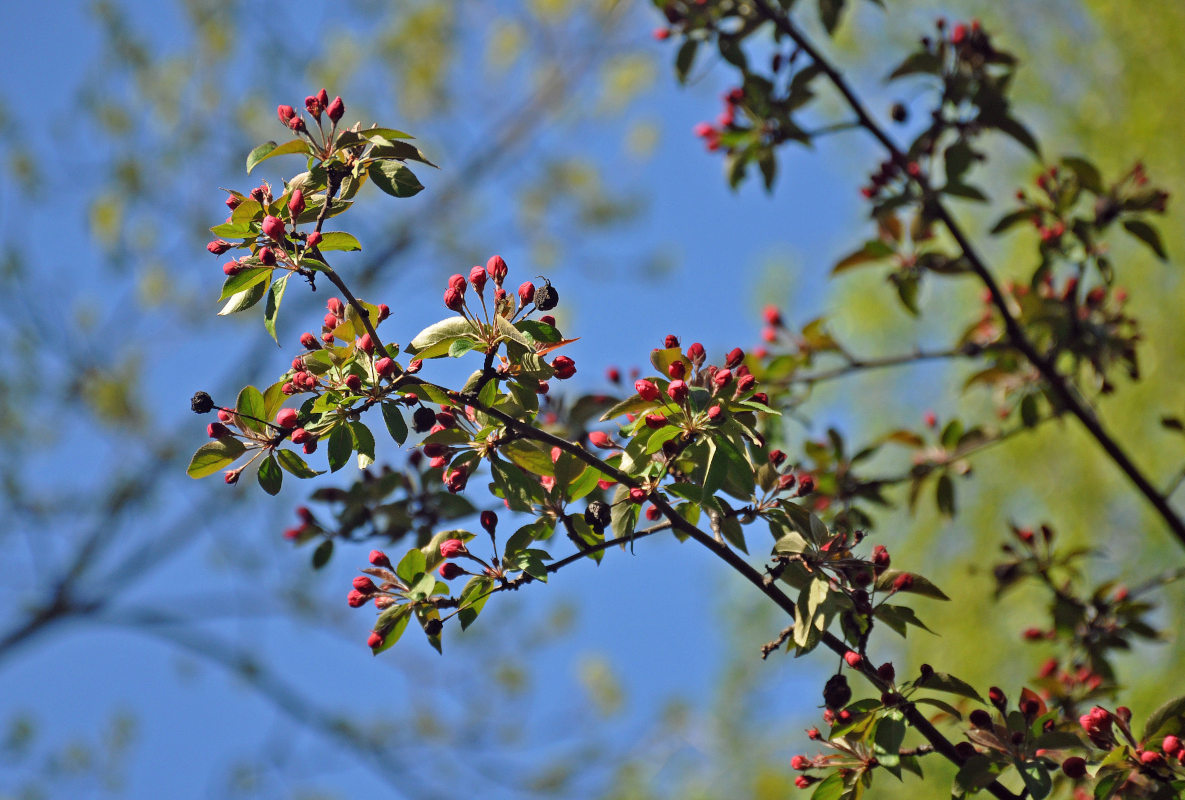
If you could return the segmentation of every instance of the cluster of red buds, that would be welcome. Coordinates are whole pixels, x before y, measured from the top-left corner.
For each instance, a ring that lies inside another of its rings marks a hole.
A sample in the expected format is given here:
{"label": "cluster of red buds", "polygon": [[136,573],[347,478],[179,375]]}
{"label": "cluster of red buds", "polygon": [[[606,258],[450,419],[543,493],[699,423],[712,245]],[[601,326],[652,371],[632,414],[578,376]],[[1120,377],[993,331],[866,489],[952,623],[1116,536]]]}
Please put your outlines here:
{"label": "cluster of red buds", "polygon": [[921,166],[915,161],[909,161],[904,171],[893,160],[886,160],[880,164],[878,170],[869,176],[869,184],[859,190],[866,199],[875,200],[885,188],[891,186],[896,179],[900,178],[904,180],[915,179],[922,175]]}
{"label": "cluster of red buds", "polygon": [[311,511],[305,506],[296,507],[296,512],[297,516],[300,521],[299,525],[285,529],[283,533],[284,538],[291,541],[302,541],[319,528],[318,527]]}
{"label": "cluster of red buds", "polygon": [[[304,103],[305,109],[320,127],[323,112],[328,118],[335,127],[344,114],[344,103],[340,97],[336,97],[330,102],[326,89],[322,88],[317,94],[306,97]],[[295,133],[307,133],[308,129],[302,114],[289,105],[278,105],[277,110],[277,115],[281,123]]]}
{"label": "cluster of red buds", "polygon": [[704,140],[706,149],[711,152],[719,150],[721,145],[720,138],[721,134],[735,128],[737,111],[744,98],[744,91],[738,87],[730,90],[722,96],[724,108],[717,118],[715,124],[707,122],[700,122],[694,126],[693,131],[696,136]]}

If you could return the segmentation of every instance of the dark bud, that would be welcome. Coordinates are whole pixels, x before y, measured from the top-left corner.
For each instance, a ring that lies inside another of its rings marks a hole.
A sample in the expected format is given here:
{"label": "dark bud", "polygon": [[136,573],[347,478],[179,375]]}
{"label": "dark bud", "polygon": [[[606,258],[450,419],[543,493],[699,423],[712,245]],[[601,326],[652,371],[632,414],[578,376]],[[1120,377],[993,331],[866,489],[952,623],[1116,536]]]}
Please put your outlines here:
{"label": "dark bud", "polygon": [[535,290],[533,301],[536,308],[542,311],[548,311],[556,307],[559,297],[558,293],[545,278],[545,284]]}
{"label": "dark bud", "polygon": [[893,121],[897,123],[903,123],[907,121],[908,117],[908,111],[904,104],[897,102],[892,105],[890,111],[890,115]]}
{"label": "dark bud", "polygon": [[1007,698],[1001,689],[997,687],[991,687],[989,690],[989,699],[993,706],[1003,713],[1007,707]]}
{"label": "dark bud", "polygon": [[585,519],[588,524],[599,531],[605,528],[611,522],[611,510],[609,505],[599,500],[595,500],[590,502],[584,514]]}
{"label": "dark bud", "polygon": [[422,433],[431,429],[436,423],[436,414],[430,409],[421,405],[413,414],[413,429],[415,432]]}
{"label": "dark bud", "polygon": [[438,619],[429,619],[424,626],[425,633],[429,636],[434,636],[439,635],[443,627],[442,622]]}
{"label": "dark bud", "polygon": [[970,742],[964,741],[956,744],[955,747],[956,752],[961,759],[965,760],[977,754],[977,752],[974,747]]}
{"label": "dark bud", "polygon": [[992,723],[991,716],[985,709],[977,709],[972,711],[969,718],[972,725],[979,729],[992,729]]}
{"label": "dark bud", "polygon": [[846,706],[851,699],[852,692],[846,678],[843,674],[837,674],[828,679],[823,691],[824,704],[830,709],[836,710]]}
{"label": "dark bud", "polygon": [[191,408],[194,413],[201,414],[209,413],[214,407],[214,403],[210,395],[202,390],[193,395],[191,402]]}

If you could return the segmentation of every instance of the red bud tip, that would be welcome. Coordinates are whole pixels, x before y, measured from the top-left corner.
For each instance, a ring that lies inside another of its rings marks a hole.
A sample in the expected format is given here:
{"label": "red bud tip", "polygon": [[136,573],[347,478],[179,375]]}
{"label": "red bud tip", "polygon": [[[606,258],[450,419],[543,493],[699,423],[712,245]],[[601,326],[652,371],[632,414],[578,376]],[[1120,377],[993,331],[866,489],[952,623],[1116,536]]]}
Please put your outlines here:
{"label": "red bud tip", "polygon": [[230,276],[236,274],[242,269],[242,265],[237,261],[229,261],[224,264],[222,269],[225,275]]}
{"label": "red bud tip", "polygon": [[368,558],[369,561],[373,566],[387,568],[391,568],[391,563],[386,554],[382,551],[375,549],[370,552]]}
{"label": "red bud tip", "polygon": [[356,340],[355,344],[358,349],[368,354],[374,353],[375,347],[372,338],[369,333],[365,333]]}
{"label": "red bud tip", "polygon": [[735,368],[743,362],[744,358],[744,352],[739,348],[735,348],[728,353],[726,360],[726,366],[730,368]]}
{"label": "red bud tip", "polygon": [[275,417],[275,421],[278,427],[285,429],[291,429],[296,427],[298,415],[296,410],[289,408],[284,408],[279,411]]}
{"label": "red bud tip", "polygon": [[461,291],[451,287],[446,289],[443,298],[444,305],[451,310],[459,312],[464,305],[464,297]]}
{"label": "red bud tip", "polygon": [[450,559],[468,553],[465,544],[461,540],[455,539],[449,539],[444,541],[440,545],[440,553],[443,558]]}
{"label": "red bud tip", "polygon": [[683,403],[687,398],[689,394],[689,388],[684,380],[674,380],[669,385],[667,391],[668,396],[676,403]]}
{"label": "red bud tip", "polygon": [[615,446],[610,436],[605,431],[591,431],[588,436],[590,443],[594,446],[600,449],[610,449]]}
{"label": "red bud tip", "polygon": [[378,309],[378,321],[381,322],[387,319],[390,315],[390,308],[385,304],[379,304]]}
{"label": "red bud tip", "polygon": [[372,631],[369,635],[367,641],[367,646],[373,650],[381,646],[383,642],[383,637],[376,632]]}
{"label": "red bud tip", "polygon": [[862,663],[862,658],[859,653],[852,651],[848,651],[844,656],[844,660],[848,666],[854,669],[859,667]]}
{"label": "red bud tip", "polygon": [[810,760],[805,756],[800,754],[792,757],[790,764],[792,768],[797,771],[801,771],[810,768],[811,764]]}
{"label": "red bud tip", "polygon": [[283,125],[288,126],[296,114],[295,109],[289,105],[279,105],[277,108],[277,116]]}
{"label": "red bud tip", "polygon": [[667,368],[668,376],[673,380],[684,379],[686,372],[686,363],[680,360],[672,362]]}
{"label": "red bud tip", "polygon": [[645,416],[644,421],[647,427],[657,430],[663,427],[667,424],[667,418],[662,414],[649,414]]}
{"label": "red bud tip", "polygon": [[446,580],[450,580],[464,574],[464,569],[454,562],[443,562],[438,568],[438,574]]}
{"label": "red bud tip", "polygon": [[518,289],[517,293],[520,301],[520,307],[524,307],[533,301],[535,293],[535,287],[533,283],[528,281],[523,283]]}
{"label": "red bud tip", "polygon": [[305,203],[302,189],[296,189],[292,194],[287,205],[288,209],[292,215],[294,222],[299,215],[305,210]]}
{"label": "red bud tip", "polygon": [[716,372],[712,379],[714,384],[719,388],[723,388],[731,382],[732,378],[732,374],[730,370],[726,368]]}
{"label": "red bud tip", "polygon": [[323,238],[320,232],[315,231],[307,235],[306,246],[309,248],[315,248]]}
{"label": "red bud tip", "polygon": [[230,431],[226,426],[218,422],[208,424],[207,429],[207,434],[209,438],[215,439],[231,435]]}
{"label": "red bud tip", "polygon": [[630,502],[639,505],[645,501],[647,496],[647,492],[641,488],[636,487],[629,490],[629,496]]}
{"label": "red bud tip", "polygon": [[576,367],[574,361],[570,358],[566,356],[557,356],[552,363],[552,367],[555,373],[555,377],[560,380],[564,380],[573,376],[576,372]]}

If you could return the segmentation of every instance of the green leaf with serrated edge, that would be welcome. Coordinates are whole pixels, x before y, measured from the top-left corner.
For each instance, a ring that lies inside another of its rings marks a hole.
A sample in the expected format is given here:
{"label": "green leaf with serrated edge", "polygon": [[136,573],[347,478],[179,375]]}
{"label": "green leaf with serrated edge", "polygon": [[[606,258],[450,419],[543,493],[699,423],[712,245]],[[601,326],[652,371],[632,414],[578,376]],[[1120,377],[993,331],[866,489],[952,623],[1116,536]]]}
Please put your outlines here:
{"label": "green leaf with serrated edge", "polygon": [[1172,720],[1185,717],[1185,695],[1171,699],[1152,712],[1145,725],[1141,741],[1147,741],[1159,735],[1162,729]]}
{"label": "green leaf with serrated edge", "polygon": [[255,387],[249,385],[240,390],[236,400],[235,410],[240,415],[239,420],[242,426],[256,432],[268,432],[269,426],[264,421],[268,419],[266,405],[263,394]]}
{"label": "green leaf with serrated edge", "polygon": [[353,449],[353,437],[348,426],[344,424],[337,424],[330,432],[327,449],[328,461],[331,471],[335,472],[342,468],[348,461]]}
{"label": "green leaf with serrated edge", "polygon": [[418,548],[413,548],[406,553],[396,566],[396,575],[406,584],[410,586],[421,574],[425,573],[427,561],[423,552]]}
{"label": "green leaf with serrated edge", "polygon": [[339,231],[330,231],[322,233],[321,241],[317,243],[317,248],[321,251],[358,251],[362,249],[359,240],[351,234]]}
{"label": "green leaf with serrated edge", "polygon": [[311,561],[313,569],[318,570],[322,568],[328,563],[332,556],[334,549],[334,540],[330,539],[326,539],[320,543],[314,551]]}
{"label": "green leaf with serrated edge", "polygon": [[374,630],[384,637],[382,643],[372,650],[372,654],[377,655],[393,646],[401,637],[411,618],[412,609],[411,604],[400,604],[402,605],[391,606],[382,612],[377,619]]}
{"label": "green leaf with serrated edge", "polygon": [[280,466],[294,476],[301,479],[307,479],[324,473],[313,469],[296,453],[290,450],[278,450],[276,454]]}
{"label": "green leaf with serrated edge", "polygon": [[404,443],[408,435],[408,429],[399,404],[392,402],[385,402],[381,404],[382,414],[388,431],[394,441],[400,446]]}
{"label": "green leaf with serrated edge", "polygon": [[[951,599],[930,581],[922,576],[914,573],[911,588],[900,590],[942,600],[947,600]],[[883,591],[891,590],[895,579],[904,573],[899,570],[890,569],[884,571],[878,578],[876,582],[876,589]]]}
{"label": "green leaf with serrated edge", "polygon": [[1147,223],[1140,220],[1130,219],[1123,222],[1124,229],[1131,235],[1142,242],[1152,250],[1160,260],[1167,261],[1167,254],[1157,230]]}
{"label": "green leaf with serrated edge", "polygon": [[961,679],[947,673],[933,672],[914,681],[914,687],[947,692],[970,698],[981,703],[985,702],[972,686]]}
{"label": "green leaf with serrated edge", "polygon": [[272,273],[272,267],[258,267],[254,268],[245,268],[226,278],[218,302],[221,302],[252,287],[257,284],[266,282]]}
{"label": "green leaf with serrated edge", "polygon": [[387,160],[371,163],[367,173],[371,181],[386,194],[399,198],[411,197],[423,190],[423,186],[413,172],[403,164],[396,161]]}
{"label": "green leaf with serrated edge", "polygon": [[939,709],[950,715],[956,720],[961,721],[963,717],[960,711],[945,701],[935,698],[912,696],[911,702],[930,705]]}
{"label": "green leaf with serrated edge", "polygon": [[514,463],[529,473],[541,476],[554,476],[554,469],[549,450],[538,444],[527,440],[517,439],[510,442],[500,448],[502,454]]}
{"label": "green leaf with serrated edge", "polygon": [[874,751],[880,764],[889,767],[897,765],[900,757],[899,752],[905,736],[907,726],[903,715],[900,711],[890,710],[885,712],[883,717],[877,723],[873,739]]}
{"label": "green leaf with serrated edge", "polygon": [[1052,791],[1052,779],[1046,766],[1039,760],[1032,760],[1022,764],[1017,768],[1032,800],[1043,800]]}
{"label": "green leaf with serrated edge", "polygon": [[846,790],[843,774],[837,771],[827,776],[824,780],[817,784],[811,795],[811,800],[840,800],[843,796]]}
{"label": "green leaf with serrated edge", "polygon": [[458,616],[462,630],[467,629],[477,618],[487,601],[494,586],[493,580],[483,576],[475,576],[470,579],[462,590],[459,600]]}
{"label": "green leaf with serrated edge", "polygon": [[464,355],[479,345],[480,343],[473,339],[468,337],[461,337],[451,342],[448,351],[448,356],[452,358],[458,358]]}
{"label": "green leaf with serrated edge", "polygon": [[269,454],[260,464],[257,473],[257,479],[260,486],[270,495],[277,495],[282,485],[283,473],[274,455]]}
{"label": "green leaf with serrated edge", "polygon": [[405,351],[407,355],[417,358],[432,358],[445,355],[452,340],[462,336],[473,336],[475,332],[473,326],[465,317],[455,316],[440,321],[426,328],[416,335],[408,346]]}
{"label": "green leaf with serrated edge", "polygon": [[299,153],[306,155],[312,155],[309,143],[303,139],[294,138],[277,147],[274,142],[268,142],[253,149],[247,158],[247,170],[248,174],[261,162],[276,156]]}
{"label": "green leaf with serrated edge", "polygon": [[231,296],[217,315],[229,315],[253,307],[263,297],[266,290],[266,280],[255,284]]}
{"label": "green leaf with serrated edge", "polygon": [[528,335],[537,343],[553,343],[561,341],[562,337],[559,331],[551,325],[535,320],[525,319],[515,323],[514,327],[520,331]]}
{"label": "green leaf with serrated edge", "polygon": [[364,469],[372,464],[375,459],[375,440],[373,434],[366,425],[358,421],[350,421],[349,426],[353,441],[353,449],[358,452],[358,469]]}
{"label": "green leaf with serrated edge", "polygon": [[276,323],[279,309],[288,281],[292,274],[287,272],[284,276],[272,283],[269,289],[265,306],[264,324],[266,329],[279,346],[276,330]]}
{"label": "green leaf with serrated edge", "polygon": [[247,450],[238,438],[230,436],[225,436],[203,445],[195,452],[187,469],[187,475],[196,479],[206,477],[231,464]]}

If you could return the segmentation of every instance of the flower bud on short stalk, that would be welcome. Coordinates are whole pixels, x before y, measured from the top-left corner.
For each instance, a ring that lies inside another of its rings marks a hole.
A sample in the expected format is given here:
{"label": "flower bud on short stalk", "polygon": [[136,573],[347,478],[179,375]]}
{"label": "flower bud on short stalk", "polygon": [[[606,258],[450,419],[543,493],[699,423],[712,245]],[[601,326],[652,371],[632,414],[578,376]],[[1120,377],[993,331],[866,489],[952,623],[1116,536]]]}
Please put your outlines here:
{"label": "flower bud on short stalk", "polygon": [[225,241],[220,239],[216,239],[208,243],[206,247],[209,252],[216,255],[220,255],[228,251],[232,247],[231,243]]}
{"label": "flower bud on short stalk", "polygon": [[604,431],[595,430],[588,433],[589,442],[595,447],[602,449],[611,449],[617,447],[611,437]]}
{"label": "flower bud on short stalk", "polygon": [[388,377],[396,371],[397,366],[395,361],[389,357],[384,357],[375,362],[374,366],[377,373],[383,377]]}
{"label": "flower bud on short stalk", "polygon": [[532,302],[536,291],[533,283],[529,281],[521,284],[517,292],[520,308],[524,307]]}
{"label": "flower bud on short stalk", "polygon": [[280,218],[271,215],[264,217],[261,227],[263,233],[274,241],[279,242],[283,241],[286,233],[285,224]]}
{"label": "flower bud on short stalk", "polygon": [[459,565],[453,562],[443,562],[438,568],[438,572],[441,577],[446,580],[451,580],[465,573],[465,570]]}
{"label": "flower bud on short stalk", "polygon": [[735,348],[729,352],[726,358],[726,366],[734,369],[742,363],[744,359],[744,352],[739,348]]}
{"label": "flower bud on short stalk", "polygon": [[298,414],[295,409],[287,408],[283,408],[277,414],[275,418],[275,422],[277,426],[283,429],[292,429],[297,426]]}
{"label": "flower bud on short stalk", "polygon": [[499,255],[493,255],[488,260],[486,266],[486,271],[488,275],[494,282],[497,287],[501,287],[504,280],[508,273],[508,268],[504,259]]}
{"label": "flower bud on short stalk", "polygon": [[440,553],[443,558],[448,559],[454,558],[460,555],[466,555],[468,552],[465,545],[461,540],[455,539],[450,539],[443,541],[440,545]]}
{"label": "flower bud on short stalk", "polygon": [[391,569],[391,563],[385,552],[375,549],[369,552],[368,560],[373,566],[377,567]]}
{"label": "flower bud on short stalk", "polygon": [[480,524],[485,531],[492,536],[494,535],[498,521],[498,518],[495,512],[487,510],[482,512],[480,516]]}
{"label": "flower bud on short stalk", "polygon": [[576,373],[576,369],[574,361],[570,358],[566,356],[558,356],[553,360],[552,365],[557,379],[564,380],[570,378]]}
{"label": "flower bud on short stalk", "polygon": [[336,96],[327,106],[327,114],[332,122],[336,124],[341,119],[344,114],[345,108],[344,104],[340,96]]}
{"label": "flower bud on short stalk", "polygon": [[649,414],[644,417],[644,424],[649,428],[657,430],[665,426],[668,421],[665,415],[655,413],[657,414]]}
{"label": "flower bud on short stalk", "polygon": [[459,312],[464,305],[464,297],[462,292],[450,286],[444,293],[443,300],[446,307],[453,311]]}
{"label": "flower bud on short stalk", "polygon": [[703,364],[706,358],[706,352],[704,347],[700,342],[695,342],[687,349],[687,355],[693,366],[698,367]]}
{"label": "flower bud on short stalk", "polygon": [[680,404],[684,403],[687,399],[689,394],[689,388],[685,381],[681,380],[674,380],[669,385],[667,389],[667,394],[675,403]]}
{"label": "flower bud on short stalk", "polygon": [[277,262],[275,251],[271,248],[267,246],[260,248],[256,255],[260,262],[264,266],[274,266]]}
{"label": "flower bud on short stalk", "polygon": [[317,231],[309,233],[306,239],[306,247],[310,249],[317,247],[317,246],[323,238],[321,233]]}
{"label": "flower bud on short stalk", "polygon": [[730,369],[724,369],[718,370],[712,378],[713,382],[718,389],[723,389],[732,381],[732,374]]}
{"label": "flower bud on short stalk", "polygon": [[303,428],[296,428],[290,436],[292,442],[296,444],[303,444],[314,438],[310,432]]}
{"label": "flower bud on short stalk", "polygon": [[281,123],[287,127],[296,114],[295,109],[289,105],[279,105],[277,108],[277,115]]}
{"label": "flower bud on short stalk", "polygon": [[225,275],[229,277],[241,271],[242,266],[238,260],[234,260],[224,263],[223,268],[222,268]]}
{"label": "flower bud on short stalk", "polygon": [[347,596],[347,602],[350,607],[357,608],[366,604],[370,598],[370,595],[362,593],[356,589],[351,589]]}
{"label": "flower bud on short stalk", "polygon": [[367,641],[367,646],[373,650],[379,648],[383,643],[384,639],[376,632],[372,631],[369,635]]}
{"label": "flower bud on short stalk", "polygon": [[654,402],[658,400],[660,396],[659,388],[651,381],[644,379],[638,379],[633,386],[640,397],[649,402]]}
{"label": "flower bud on short stalk", "polygon": [[230,436],[231,432],[226,426],[219,422],[214,422],[207,425],[207,434],[209,438],[214,439]]}

